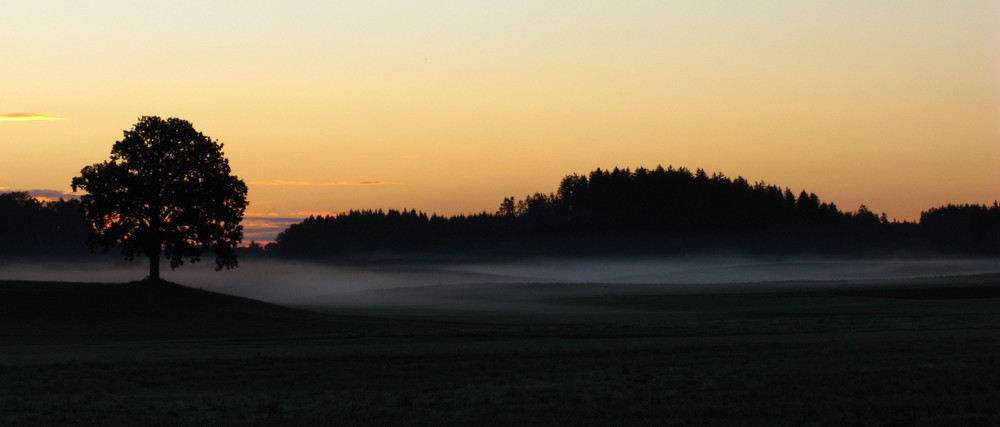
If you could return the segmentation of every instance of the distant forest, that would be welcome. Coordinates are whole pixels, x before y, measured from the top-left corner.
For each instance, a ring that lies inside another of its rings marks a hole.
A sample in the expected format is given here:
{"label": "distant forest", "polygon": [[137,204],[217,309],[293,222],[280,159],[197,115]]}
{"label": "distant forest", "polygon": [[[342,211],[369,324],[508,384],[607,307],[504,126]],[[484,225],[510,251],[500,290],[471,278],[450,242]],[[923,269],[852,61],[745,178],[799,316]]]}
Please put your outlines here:
{"label": "distant forest", "polygon": [[[809,254],[847,256],[1000,256],[1000,205],[954,205],[932,208],[922,213],[919,222],[896,222],[863,206],[854,211],[841,211],[835,204],[822,202],[817,195],[803,191],[799,193],[761,182],[752,184],[742,178],[731,179],[719,173],[709,176],[704,170],[655,168],[596,170],[586,175],[567,175],[552,194],[536,193],[519,200],[509,196],[500,202],[496,212],[449,216],[430,215],[412,210],[357,210],[334,216],[311,216],[281,232],[274,243],[263,246],[255,243],[240,251],[242,255],[337,261],[388,259],[395,257],[473,257],[655,255],[738,252],[763,255]],[[23,193],[0,193],[0,256],[7,258],[48,256],[62,257],[88,253],[84,242],[88,231],[76,200],[42,202]]]}
{"label": "distant forest", "polygon": [[949,205],[922,212],[919,223],[889,221],[885,214],[878,215],[863,205],[853,212],[841,211],[835,204],[822,202],[817,195],[803,191],[796,195],[790,190],[760,182],[752,184],[742,178],[731,179],[719,173],[709,176],[704,170],[653,168],[596,170],[586,175],[567,175],[552,194],[536,193],[523,199],[505,198],[495,212],[446,217],[409,210],[362,210],[335,216],[310,217],[278,234],[276,242],[263,249],[280,257],[326,259],[379,256],[418,255],[520,256],[525,255],[665,255],[737,251],[761,255],[808,254],[855,256],[992,256],[1000,254],[1000,205]]}
{"label": "distant forest", "polygon": [[52,258],[75,257],[89,253],[85,242],[89,228],[80,209],[80,203],[76,200],[61,200],[44,202],[32,197],[27,192],[12,192],[0,194],[0,257],[7,258],[46,257]]}

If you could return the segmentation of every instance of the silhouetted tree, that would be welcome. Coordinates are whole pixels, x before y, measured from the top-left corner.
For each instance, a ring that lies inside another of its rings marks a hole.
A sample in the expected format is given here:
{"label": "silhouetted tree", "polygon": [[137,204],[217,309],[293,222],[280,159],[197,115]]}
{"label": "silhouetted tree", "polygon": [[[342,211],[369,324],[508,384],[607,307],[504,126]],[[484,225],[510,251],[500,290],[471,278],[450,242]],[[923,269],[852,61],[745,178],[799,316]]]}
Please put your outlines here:
{"label": "silhouetted tree", "polygon": [[88,192],[81,197],[81,207],[92,230],[87,242],[91,248],[99,246],[107,250],[118,245],[125,259],[132,260],[138,254],[145,254],[150,260],[149,279],[159,280],[159,261],[162,253],[166,255],[174,269],[185,261],[196,262],[207,252],[215,252],[216,270],[238,266],[234,248],[243,238],[243,228],[240,224],[247,204],[247,186],[231,173],[229,165],[222,152],[223,145],[195,130],[191,123],[177,118],[162,119],[153,115],[139,118],[132,130],[124,131],[124,138],[113,145],[110,160],[82,168],[80,176],[73,178],[71,187]]}
{"label": "silhouetted tree", "polygon": [[516,200],[512,197],[505,197],[501,203],[496,215],[503,216],[512,216],[516,214]]}

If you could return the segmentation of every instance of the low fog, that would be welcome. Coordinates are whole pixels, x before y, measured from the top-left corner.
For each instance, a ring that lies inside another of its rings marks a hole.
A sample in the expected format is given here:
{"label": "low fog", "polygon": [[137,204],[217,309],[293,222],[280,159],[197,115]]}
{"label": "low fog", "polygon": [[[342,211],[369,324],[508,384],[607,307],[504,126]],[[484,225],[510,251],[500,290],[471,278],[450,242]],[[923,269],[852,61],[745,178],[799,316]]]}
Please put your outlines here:
{"label": "low fog", "polygon": [[[177,269],[162,271],[164,279],[183,285],[286,305],[321,307],[353,307],[442,308],[472,310],[538,310],[545,299],[631,293],[751,292],[782,287],[837,286],[810,282],[817,281],[909,278],[1000,273],[1000,259],[957,260],[953,259],[891,260],[874,261],[809,259],[765,261],[736,257],[680,257],[649,259],[525,260],[514,262],[368,265],[358,266],[317,264],[267,259],[244,259],[238,269],[215,272],[212,261],[185,265]],[[140,258],[133,262],[104,260],[87,264],[33,263],[29,262],[0,264],[0,280],[20,280],[86,282],[127,282],[144,278],[149,262]]]}

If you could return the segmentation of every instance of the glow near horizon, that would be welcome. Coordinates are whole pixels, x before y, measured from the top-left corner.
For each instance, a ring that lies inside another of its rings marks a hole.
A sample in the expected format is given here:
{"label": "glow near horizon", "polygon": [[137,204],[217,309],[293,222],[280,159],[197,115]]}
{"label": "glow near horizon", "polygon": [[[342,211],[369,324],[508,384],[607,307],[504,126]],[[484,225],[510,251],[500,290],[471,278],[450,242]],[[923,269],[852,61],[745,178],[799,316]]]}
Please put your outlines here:
{"label": "glow near horizon", "polygon": [[1,124],[0,187],[64,189],[83,166],[106,160],[111,146],[142,114],[184,118],[221,143],[235,173],[250,184],[251,211],[264,213],[339,212],[351,209],[410,208],[450,215],[495,210],[503,197],[554,191],[563,175],[603,168],[669,165],[699,168],[812,192],[848,211],[862,204],[897,219],[915,219],[921,210],[947,203],[989,203],[1000,197],[1000,5],[987,1],[954,3],[919,1],[805,3],[794,1],[738,2],[420,2],[286,2],[281,4],[237,2],[37,2],[5,5],[0,32],[10,41],[3,52],[2,111],[42,111],[71,121]]}

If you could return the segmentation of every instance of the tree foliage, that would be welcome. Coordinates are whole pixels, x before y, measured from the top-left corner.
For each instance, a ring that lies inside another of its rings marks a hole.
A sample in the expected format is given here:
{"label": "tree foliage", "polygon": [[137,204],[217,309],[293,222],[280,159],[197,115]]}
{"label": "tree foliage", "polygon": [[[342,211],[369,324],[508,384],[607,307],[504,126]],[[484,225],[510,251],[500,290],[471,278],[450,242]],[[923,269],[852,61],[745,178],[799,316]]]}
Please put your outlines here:
{"label": "tree foliage", "polygon": [[80,176],[72,179],[72,189],[87,191],[81,198],[81,208],[92,230],[87,241],[90,247],[101,247],[108,251],[117,245],[126,259],[131,260],[137,255],[144,254],[150,258],[150,279],[158,279],[160,254],[166,254],[172,268],[182,265],[185,259],[195,263],[206,252],[215,252],[216,270],[237,267],[234,248],[243,238],[242,218],[247,204],[247,188],[243,181],[232,175],[228,161],[222,154],[223,145],[195,130],[191,123],[177,118],[162,119],[153,115],[139,118],[132,130],[124,131],[124,138],[113,145],[110,160],[82,168]]}

